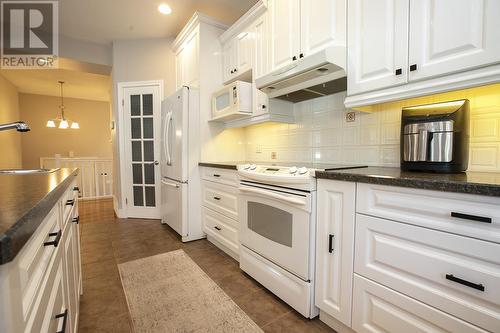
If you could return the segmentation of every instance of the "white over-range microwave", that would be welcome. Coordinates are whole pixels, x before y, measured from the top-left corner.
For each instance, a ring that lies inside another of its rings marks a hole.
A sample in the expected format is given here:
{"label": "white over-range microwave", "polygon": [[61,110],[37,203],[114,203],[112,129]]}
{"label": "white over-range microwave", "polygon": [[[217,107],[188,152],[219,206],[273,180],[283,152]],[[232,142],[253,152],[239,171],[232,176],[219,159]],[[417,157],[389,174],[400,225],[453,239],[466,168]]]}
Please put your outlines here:
{"label": "white over-range microwave", "polygon": [[246,117],[252,114],[252,84],[244,81],[235,81],[229,84],[228,84],[213,94],[212,99],[212,120],[222,120],[226,121],[243,117]]}

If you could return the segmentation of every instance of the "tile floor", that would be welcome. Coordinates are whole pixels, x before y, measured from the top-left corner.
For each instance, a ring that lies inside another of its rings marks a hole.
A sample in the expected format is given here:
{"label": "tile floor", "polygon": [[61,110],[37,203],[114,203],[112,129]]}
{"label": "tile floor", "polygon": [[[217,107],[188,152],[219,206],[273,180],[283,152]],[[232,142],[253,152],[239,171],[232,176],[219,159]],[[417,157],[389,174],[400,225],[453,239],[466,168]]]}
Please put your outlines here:
{"label": "tile floor", "polygon": [[162,225],[156,220],[130,219],[115,219],[111,200],[80,201],[82,268],[84,293],[81,299],[79,332],[94,332],[121,333],[131,332],[131,323],[116,264],[182,248],[265,332],[335,332],[317,319],[307,320],[239,269],[238,263],[206,240],[182,243],[172,229]]}

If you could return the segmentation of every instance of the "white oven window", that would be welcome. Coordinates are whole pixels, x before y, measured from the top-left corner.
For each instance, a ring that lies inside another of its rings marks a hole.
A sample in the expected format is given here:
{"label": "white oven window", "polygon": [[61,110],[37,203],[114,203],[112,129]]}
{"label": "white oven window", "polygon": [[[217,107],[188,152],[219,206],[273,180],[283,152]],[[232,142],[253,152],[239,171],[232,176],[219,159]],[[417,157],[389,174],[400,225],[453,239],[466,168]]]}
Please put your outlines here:
{"label": "white oven window", "polygon": [[248,228],[262,236],[277,243],[290,247],[292,247],[293,221],[293,215],[286,211],[265,204],[248,201]]}
{"label": "white oven window", "polygon": [[219,111],[224,109],[228,107],[229,105],[229,94],[230,93],[226,92],[216,97],[216,110]]}

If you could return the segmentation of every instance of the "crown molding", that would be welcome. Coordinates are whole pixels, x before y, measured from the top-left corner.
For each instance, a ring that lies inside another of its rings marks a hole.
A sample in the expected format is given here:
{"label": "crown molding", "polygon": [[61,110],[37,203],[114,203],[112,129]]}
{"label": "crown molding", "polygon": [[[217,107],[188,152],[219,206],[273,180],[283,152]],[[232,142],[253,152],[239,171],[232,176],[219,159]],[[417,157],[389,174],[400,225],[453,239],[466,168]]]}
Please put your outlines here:
{"label": "crown molding", "polygon": [[207,24],[217,28],[225,30],[228,29],[228,25],[225,24],[209,16],[197,11],[193,15],[177,36],[172,44],[172,47],[174,50],[178,48],[192,31],[201,23]]}
{"label": "crown molding", "polygon": [[261,15],[267,10],[267,0],[259,0],[256,4],[241,17],[228,29],[224,33],[220,35],[219,40],[222,44],[226,42],[235,36],[252,23]]}

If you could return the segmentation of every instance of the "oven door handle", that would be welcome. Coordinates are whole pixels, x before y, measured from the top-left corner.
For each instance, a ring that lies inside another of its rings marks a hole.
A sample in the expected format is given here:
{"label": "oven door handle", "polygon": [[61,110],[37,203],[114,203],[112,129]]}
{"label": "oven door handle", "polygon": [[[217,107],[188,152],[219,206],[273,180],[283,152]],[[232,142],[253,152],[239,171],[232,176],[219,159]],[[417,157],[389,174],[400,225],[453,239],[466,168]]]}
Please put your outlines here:
{"label": "oven door handle", "polygon": [[304,206],[307,204],[303,200],[291,198],[286,196],[267,191],[263,190],[256,189],[243,187],[239,187],[239,190],[243,192],[253,193],[256,194],[271,198],[296,205]]}

